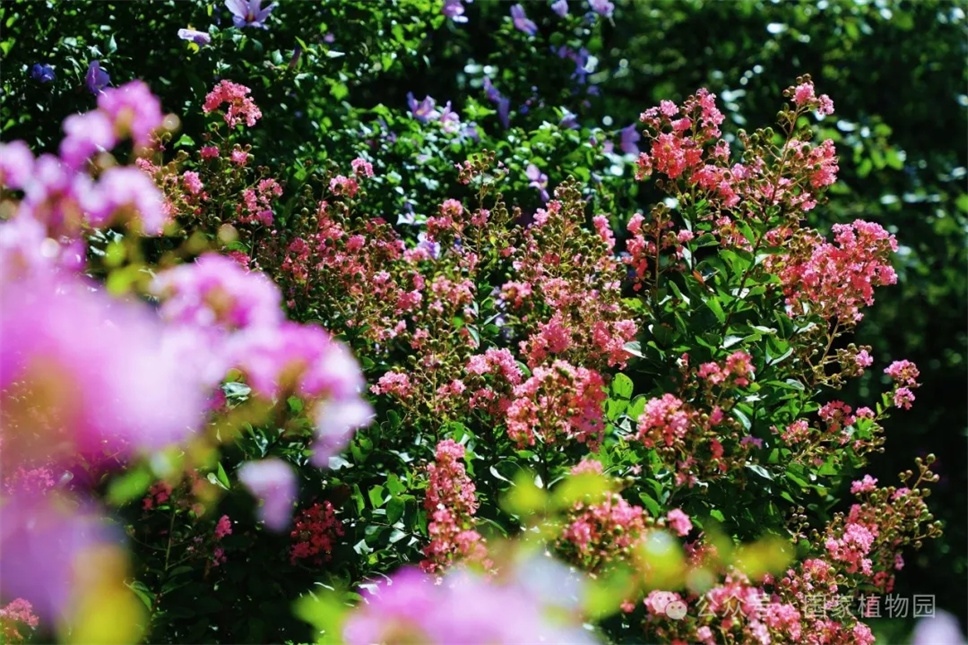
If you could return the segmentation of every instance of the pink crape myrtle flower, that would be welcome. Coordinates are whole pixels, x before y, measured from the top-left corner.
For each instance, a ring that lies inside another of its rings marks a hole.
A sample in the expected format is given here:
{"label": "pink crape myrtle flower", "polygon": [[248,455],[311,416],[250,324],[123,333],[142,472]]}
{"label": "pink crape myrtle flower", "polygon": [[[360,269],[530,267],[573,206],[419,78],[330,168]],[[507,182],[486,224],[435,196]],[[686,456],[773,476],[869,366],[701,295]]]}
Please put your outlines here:
{"label": "pink crape myrtle flower", "polygon": [[667,514],[667,524],[675,531],[678,536],[683,537],[689,534],[692,530],[693,526],[688,515],[679,509],[674,509]]}
{"label": "pink crape myrtle flower", "polygon": [[17,623],[21,623],[33,629],[37,628],[40,622],[38,617],[33,612],[33,607],[30,602],[22,598],[17,598],[0,609],[0,637],[6,642],[16,643],[25,641],[25,637],[18,628]]}
{"label": "pink crape myrtle flower", "polygon": [[238,471],[238,478],[260,503],[257,512],[259,518],[270,530],[281,532],[288,528],[291,522],[293,505],[296,498],[298,485],[295,474],[288,463],[278,458],[269,458],[261,461],[245,462]]}
{"label": "pink crape myrtle flower", "polygon": [[251,91],[248,87],[225,80],[221,80],[206,97],[202,110],[207,114],[212,112],[227,103],[229,107],[223,118],[230,128],[234,128],[244,121],[248,127],[253,127],[262,116],[261,110],[257,107],[253,100],[248,96]]}

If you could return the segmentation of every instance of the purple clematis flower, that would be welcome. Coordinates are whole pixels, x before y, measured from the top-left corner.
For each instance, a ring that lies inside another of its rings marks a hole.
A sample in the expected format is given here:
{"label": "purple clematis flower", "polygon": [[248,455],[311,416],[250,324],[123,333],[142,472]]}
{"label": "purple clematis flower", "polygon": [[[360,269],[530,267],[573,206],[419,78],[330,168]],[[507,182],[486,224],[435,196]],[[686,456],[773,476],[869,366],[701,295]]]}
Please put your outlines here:
{"label": "purple clematis flower", "polygon": [[441,251],[441,247],[439,243],[428,239],[425,232],[418,233],[418,243],[417,248],[422,248],[427,250],[431,257],[435,259],[439,259]]}
{"label": "purple clematis flower", "polygon": [[467,17],[463,15],[464,11],[462,0],[445,0],[442,10],[442,14],[454,21],[456,23],[463,23],[467,22]]}
{"label": "purple clematis flower", "polygon": [[90,64],[87,72],[85,76],[85,82],[87,87],[93,94],[98,95],[110,84],[111,80],[107,72],[102,69],[98,60],[94,60]]}
{"label": "purple clematis flower", "polygon": [[542,173],[538,167],[533,164],[529,164],[526,170],[526,176],[530,181],[529,186],[539,190],[542,200],[546,203],[549,199],[549,195],[546,189],[548,184],[548,178],[546,174]]}
{"label": "purple clematis flower", "polygon": [[512,6],[510,12],[513,19],[514,27],[532,37],[537,31],[537,25],[526,16],[523,6],[520,4]]}
{"label": "purple clematis flower", "polygon": [[579,127],[577,119],[577,115],[568,110],[569,109],[562,107],[562,119],[560,120],[559,127],[566,129],[576,129]]}
{"label": "purple clematis flower", "polygon": [[589,0],[589,5],[592,10],[602,16],[609,18],[612,16],[614,9],[614,4],[608,0]]}
{"label": "purple clematis flower", "polygon": [[458,132],[460,125],[459,115],[451,109],[451,103],[449,100],[439,113],[439,120],[442,125],[443,130],[448,133]]}
{"label": "purple clematis flower", "polygon": [[226,0],[225,5],[233,15],[233,22],[236,28],[242,28],[250,26],[265,29],[269,28],[264,24],[269,15],[276,7],[276,3],[271,4],[265,8],[261,8],[262,0]]}
{"label": "purple clematis flower", "polygon": [[50,65],[37,63],[32,66],[31,73],[31,77],[41,83],[47,83],[53,81],[55,77],[54,69]]}
{"label": "purple clematis flower", "polygon": [[189,28],[178,29],[177,35],[181,39],[192,42],[200,46],[209,45],[212,39],[208,33]]}
{"label": "purple clematis flower", "polygon": [[510,103],[509,99],[505,98],[501,94],[494,86],[489,78],[485,76],[483,82],[483,86],[487,99],[497,105],[498,116],[503,126],[507,129],[509,126],[509,113]]}
{"label": "purple clematis flower", "polygon": [[564,17],[569,14],[569,9],[568,5],[567,0],[558,0],[551,5],[551,9],[560,17]]}
{"label": "purple clematis flower", "polygon": [[407,94],[408,106],[414,118],[423,123],[436,119],[440,115],[435,109],[435,101],[432,97],[426,96],[423,100],[418,103],[411,92]]}
{"label": "purple clematis flower", "polygon": [[636,155],[640,152],[637,143],[641,138],[635,123],[621,130],[620,147],[624,154]]}

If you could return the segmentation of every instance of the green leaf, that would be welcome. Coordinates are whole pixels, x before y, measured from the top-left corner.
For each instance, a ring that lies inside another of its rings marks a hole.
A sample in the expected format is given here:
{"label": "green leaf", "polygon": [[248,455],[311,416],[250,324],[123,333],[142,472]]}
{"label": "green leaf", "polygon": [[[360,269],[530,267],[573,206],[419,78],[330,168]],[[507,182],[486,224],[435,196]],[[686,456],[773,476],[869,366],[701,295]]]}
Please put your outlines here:
{"label": "green leaf", "polygon": [[389,501],[387,507],[387,520],[392,525],[399,521],[403,516],[405,509],[405,502],[401,499],[397,497],[392,497]]}
{"label": "green leaf", "polygon": [[220,483],[227,489],[231,488],[231,483],[223,466],[219,461],[217,468],[217,476]]}
{"label": "green leaf", "polygon": [[658,502],[652,497],[646,493],[642,492],[639,494],[639,498],[653,517],[657,517],[661,515],[661,508]]}
{"label": "green leaf", "polygon": [[611,387],[613,393],[617,396],[627,400],[630,399],[633,391],[633,382],[629,377],[621,373],[615,374]]}
{"label": "green leaf", "polygon": [[368,497],[374,509],[379,508],[383,505],[385,501],[383,496],[384,492],[384,487],[381,485],[377,485],[369,490]]}
{"label": "green leaf", "polygon": [[724,323],[726,319],[726,315],[717,297],[710,297],[705,300],[705,303],[719,321],[720,323]]}
{"label": "green leaf", "polygon": [[151,484],[153,479],[152,474],[145,468],[141,467],[130,471],[120,477],[113,480],[108,490],[107,496],[109,503],[120,506],[133,500],[141,496],[147,491]]}
{"label": "green leaf", "polygon": [[746,468],[761,477],[769,481],[773,481],[773,475],[767,470],[761,466],[756,464],[746,464]]}

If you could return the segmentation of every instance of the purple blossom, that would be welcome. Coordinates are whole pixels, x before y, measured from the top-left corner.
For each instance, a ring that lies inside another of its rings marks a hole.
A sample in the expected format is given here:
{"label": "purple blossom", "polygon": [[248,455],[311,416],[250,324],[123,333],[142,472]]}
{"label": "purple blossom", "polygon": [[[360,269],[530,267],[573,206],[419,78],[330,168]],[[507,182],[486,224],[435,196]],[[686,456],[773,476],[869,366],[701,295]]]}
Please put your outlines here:
{"label": "purple blossom", "polygon": [[506,98],[501,98],[497,106],[498,117],[505,129],[509,128],[509,115],[510,101]]}
{"label": "purple blossom", "polygon": [[110,84],[111,80],[107,72],[102,69],[98,60],[94,60],[89,65],[88,71],[85,76],[85,83],[91,93],[97,95],[99,94]]}
{"label": "purple blossom", "polygon": [[435,259],[439,259],[441,251],[440,243],[427,239],[426,232],[421,232],[418,236],[418,241],[417,248],[422,248],[427,250],[430,256]]}
{"label": "purple blossom", "polygon": [[200,46],[204,46],[210,44],[212,39],[209,33],[189,28],[178,29],[177,36],[181,39],[192,42]]}
{"label": "purple blossom", "polygon": [[589,0],[589,5],[592,10],[602,16],[609,18],[612,16],[614,9],[614,4],[608,0]]}
{"label": "purple blossom", "polygon": [[435,109],[435,100],[428,96],[418,103],[415,99],[412,92],[407,94],[408,106],[414,118],[422,123],[426,123],[437,118],[439,114]]}
{"label": "purple blossom", "polygon": [[496,104],[499,119],[506,130],[509,126],[509,121],[510,103],[509,99],[503,97],[499,91],[494,86],[489,78],[485,76],[483,80],[483,89],[488,100]]}
{"label": "purple blossom", "polygon": [[510,11],[513,21],[514,27],[530,36],[534,36],[537,31],[537,25],[526,16],[523,6],[520,4],[512,6]]}
{"label": "purple blossom", "polygon": [[551,9],[560,17],[564,17],[568,15],[569,11],[567,0],[557,0],[551,5]]}
{"label": "purple blossom", "polygon": [[621,130],[621,140],[620,147],[624,154],[636,155],[640,152],[637,143],[641,138],[635,123],[634,123]]}
{"label": "purple blossom", "polygon": [[226,0],[225,5],[233,15],[233,23],[237,28],[254,27],[268,29],[268,26],[264,24],[269,15],[276,7],[276,3],[271,4],[265,8],[261,8],[262,0]]}
{"label": "purple blossom", "polygon": [[39,618],[49,624],[70,617],[71,605],[81,599],[81,595],[90,591],[77,585],[78,569],[91,560],[92,550],[116,542],[120,536],[88,505],[49,494],[20,494],[9,497],[0,508],[0,576],[4,597],[22,597],[30,602]]}
{"label": "purple blossom", "polygon": [[238,478],[260,502],[257,512],[259,519],[271,530],[278,532],[284,531],[290,525],[294,502],[296,498],[298,485],[295,474],[289,464],[278,458],[271,458],[260,461],[247,462],[241,466],[238,472]]}
{"label": "purple blossom", "polygon": [[566,129],[576,129],[579,127],[577,119],[577,115],[568,110],[569,109],[562,107],[562,117],[559,123],[559,127]]}
{"label": "purple blossom", "polygon": [[464,8],[461,0],[445,0],[442,10],[443,15],[457,23],[463,23],[467,22],[467,17],[463,15],[464,13]]}
{"label": "purple blossom", "polygon": [[486,98],[490,101],[495,103],[501,99],[501,95],[500,93],[493,84],[489,77],[485,76],[483,79],[483,88],[485,91]]}
{"label": "purple blossom", "polygon": [[453,133],[459,130],[460,124],[459,115],[455,112],[451,110],[451,103],[449,100],[439,113],[439,120],[442,125],[444,131],[448,133]]}
{"label": "purple blossom", "polygon": [[548,178],[546,174],[542,173],[540,169],[534,164],[529,164],[526,170],[526,176],[530,181],[529,186],[540,191],[541,198],[546,203],[549,199],[549,195],[546,189],[548,184]]}
{"label": "purple blossom", "polygon": [[55,78],[55,74],[53,69],[50,65],[37,63],[32,66],[31,73],[31,77],[35,80],[41,83],[47,83],[53,81]]}

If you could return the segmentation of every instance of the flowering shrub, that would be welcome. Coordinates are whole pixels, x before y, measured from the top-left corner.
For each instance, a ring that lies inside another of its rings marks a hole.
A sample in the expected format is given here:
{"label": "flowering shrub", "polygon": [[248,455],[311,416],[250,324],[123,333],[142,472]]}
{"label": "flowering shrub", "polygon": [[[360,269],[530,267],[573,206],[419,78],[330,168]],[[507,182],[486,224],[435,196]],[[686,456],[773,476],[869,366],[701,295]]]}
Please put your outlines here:
{"label": "flowering shrub", "polygon": [[[888,416],[912,407],[922,373],[909,360],[875,367],[874,347],[847,342],[881,288],[896,283],[894,234],[872,221],[833,225],[831,241],[807,219],[823,209],[840,170],[835,142],[815,139],[814,120],[833,114],[834,104],[804,75],[787,89],[777,128],[730,133],[719,97],[704,88],[680,102],[663,100],[618,135],[621,152],[575,134],[577,116],[564,108],[541,127],[563,150],[528,159],[485,130],[553,111],[537,92],[511,115],[507,76],[481,79],[484,99],[465,112],[410,94],[408,118],[377,109],[360,142],[335,141],[330,157],[281,159],[263,132],[277,116],[265,88],[241,82],[227,62],[187,115],[184,135],[145,83],[114,80],[94,61],[86,81],[98,107],[65,119],[58,154],[36,154],[22,141],[0,144],[0,225],[2,453],[0,564],[0,627],[8,641],[38,629],[66,640],[429,642],[611,641],[873,643],[865,597],[891,593],[906,556],[942,531],[926,505],[935,457],[919,458],[897,488],[866,474],[869,455],[883,449]],[[177,32],[198,51],[231,37],[242,47],[280,20],[279,6],[230,0],[231,27]],[[422,140],[444,161],[415,189],[394,164]],[[504,39],[538,39],[548,19],[534,7],[514,4],[504,18]],[[576,64],[567,87],[591,97],[589,51],[569,43],[553,53]],[[564,0],[549,7],[565,24],[601,24],[616,12],[612,2],[589,2],[586,17],[571,16]],[[325,34],[317,44],[300,43],[286,69],[298,68],[303,57],[339,58]],[[846,385],[869,372],[885,375],[886,390],[853,396]],[[464,4],[449,1],[434,9],[436,23],[466,21]],[[573,160],[573,176],[559,183],[548,175]],[[626,170],[606,182],[596,173],[617,164]],[[635,191],[634,209],[611,193]],[[40,68],[37,83],[57,80]]]}

